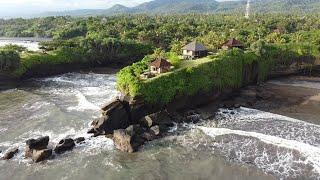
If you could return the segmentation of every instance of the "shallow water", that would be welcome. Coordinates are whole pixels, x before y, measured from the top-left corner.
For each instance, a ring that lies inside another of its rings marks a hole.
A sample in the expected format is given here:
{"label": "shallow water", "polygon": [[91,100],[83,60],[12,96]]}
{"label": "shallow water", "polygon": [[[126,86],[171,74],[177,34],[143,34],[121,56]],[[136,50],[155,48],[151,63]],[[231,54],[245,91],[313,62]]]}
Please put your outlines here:
{"label": "shallow water", "polygon": [[[70,73],[62,75],[46,78],[30,80],[21,88],[0,92],[0,150],[4,151],[13,146],[19,146],[20,154],[11,161],[0,161],[0,179],[121,179],[235,179],[239,180],[262,179],[317,179],[319,175],[320,161],[319,139],[320,126],[300,120],[257,110],[244,108],[233,110],[221,109],[213,120],[194,124],[180,124],[173,128],[171,135],[147,144],[137,153],[131,154],[121,153],[114,149],[113,142],[105,137],[91,138],[86,132],[92,119],[100,115],[100,107],[118,95],[115,89],[115,75],[88,73]],[[54,159],[36,165],[22,157],[26,139],[39,137],[46,135],[50,136],[50,147],[54,146],[60,139],[67,137],[73,138],[82,136],[87,138],[84,144],[77,146],[74,150],[63,155],[56,155]]]}
{"label": "shallow water", "polygon": [[7,38],[9,39],[0,39],[0,47],[5,46],[10,44],[22,46],[27,48],[28,50],[33,51],[39,51],[39,42],[36,41],[22,40],[11,38]]}

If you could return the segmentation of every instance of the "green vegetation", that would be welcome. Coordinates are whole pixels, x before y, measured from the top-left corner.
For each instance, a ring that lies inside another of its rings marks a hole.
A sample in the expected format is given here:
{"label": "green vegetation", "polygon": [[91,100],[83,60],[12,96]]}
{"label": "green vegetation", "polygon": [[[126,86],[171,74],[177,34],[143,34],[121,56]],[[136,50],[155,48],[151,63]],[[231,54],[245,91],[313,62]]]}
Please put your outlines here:
{"label": "green vegetation", "polygon": [[19,67],[20,61],[20,56],[18,52],[17,51],[4,47],[6,48],[0,48],[0,72],[3,71],[10,71],[14,70]]}
{"label": "green vegetation", "polygon": [[26,72],[32,73],[34,70],[36,74],[39,68],[41,72],[41,67],[46,67],[57,66],[70,65],[86,67],[93,67],[97,65],[101,65],[113,63],[121,63],[126,64],[126,63],[142,57],[146,54],[150,53],[152,49],[151,46],[147,45],[140,44],[132,41],[118,41],[120,40],[105,38],[107,39],[96,39],[83,38],[79,39],[74,39],[66,41],[56,41],[43,43],[41,49],[49,52],[40,53],[30,52],[24,53],[21,61],[21,65],[13,72],[15,76],[22,77]]}
{"label": "green vegetation", "polygon": [[[117,87],[120,91],[133,97],[140,96],[150,103],[157,103],[164,104],[170,102],[176,97],[195,95],[197,93],[203,91],[209,91],[215,89],[222,90],[228,88],[237,88],[243,86],[247,80],[254,81],[254,79],[248,79],[248,77],[254,78],[250,74],[255,64],[257,65],[258,78],[257,81],[261,81],[265,80],[272,70],[283,67],[287,68],[294,62],[301,59],[301,62],[309,64],[315,63],[310,61],[320,57],[320,53],[316,46],[312,45],[287,44],[283,45],[266,45],[262,42],[258,42],[251,50],[245,51],[238,49],[234,49],[230,51],[221,51],[215,55],[193,61],[184,61],[179,68],[171,72],[163,74],[151,79],[145,80],[140,79],[139,75],[148,68],[147,64],[153,59],[148,56],[141,61],[123,69],[118,74]],[[304,58],[311,57],[308,59]]]}
{"label": "green vegetation", "polygon": [[[219,52],[220,45],[230,38],[236,38],[245,44],[247,48],[253,49],[257,55],[261,54],[261,42],[272,44],[287,46],[290,44],[296,44],[309,46],[309,44],[314,46],[312,51],[316,51],[320,46],[320,16],[317,14],[309,14],[302,17],[296,15],[260,14],[251,19],[239,18],[239,15],[221,14],[215,15],[193,14],[186,15],[172,15],[158,16],[136,15],[127,15],[107,17],[80,17],[76,18],[70,17],[55,17],[28,19],[22,19],[0,20],[0,36],[21,37],[25,36],[44,37],[51,37],[54,41],[43,43],[41,47],[42,52],[26,52],[26,50],[16,50],[21,55],[21,62],[19,68],[9,68],[16,76],[21,77],[28,72],[32,72],[41,71],[41,67],[46,67],[53,66],[74,65],[86,67],[105,66],[111,63],[124,64],[135,62],[155,50],[158,55],[164,54],[177,69],[193,65],[182,63],[178,55],[181,55],[181,48],[188,42],[195,40],[202,42],[212,52]],[[144,62],[143,68],[137,68],[135,74],[141,73],[145,68],[148,62]],[[289,48],[295,48],[295,45]]]}

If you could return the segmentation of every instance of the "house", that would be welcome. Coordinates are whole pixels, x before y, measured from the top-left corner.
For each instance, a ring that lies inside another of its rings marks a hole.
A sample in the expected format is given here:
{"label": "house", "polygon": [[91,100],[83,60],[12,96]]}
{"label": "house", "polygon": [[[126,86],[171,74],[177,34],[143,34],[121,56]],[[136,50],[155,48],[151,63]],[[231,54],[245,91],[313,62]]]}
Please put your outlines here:
{"label": "house", "polygon": [[193,42],[192,42],[182,48],[183,52],[183,55],[184,59],[191,59],[204,57],[208,55],[208,51],[204,45],[195,41]]}
{"label": "house", "polygon": [[273,30],[274,33],[279,34],[283,34],[285,31],[279,28],[277,28]]}
{"label": "house", "polygon": [[150,64],[150,72],[153,74],[159,74],[167,72],[171,70],[172,64],[165,59],[163,58],[158,57],[160,58],[158,58],[151,63]]}
{"label": "house", "polygon": [[229,50],[233,48],[237,48],[244,49],[244,44],[243,44],[239,41],[234,38],[231,39],[227,41],[222,45],[222,49],[227,50]]}

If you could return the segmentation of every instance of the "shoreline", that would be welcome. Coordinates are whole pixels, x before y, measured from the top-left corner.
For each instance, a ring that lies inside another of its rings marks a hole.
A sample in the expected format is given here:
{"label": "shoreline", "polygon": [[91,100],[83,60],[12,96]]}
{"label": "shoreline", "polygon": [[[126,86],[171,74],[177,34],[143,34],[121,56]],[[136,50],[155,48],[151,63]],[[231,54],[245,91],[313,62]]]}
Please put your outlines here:
{"label": "shoreline", "polygon": [[47,38],[31,37],[0,37],[0,42],[1,40],[4,41],[24,41],[39,42],[44,42],[50,41],[54,40],[51,38]]}
{"label": "shoreline", "polygon": [[104,67],[82,68],[75,69],[71,71],[56,72],[51,74],[42,75],[29,77],[27,78],[16,78],[10,75],[0,73],[0,92],[3,91],[16,88],[22,85],[25,80],[27,80],[35,78],[43,78],[48,77],[55,76],[67,73],[72,73],[76,72],[81,73],[88,73],[107,74],[116,74],[121,68],[122,67],[112,66],[106,66]]}

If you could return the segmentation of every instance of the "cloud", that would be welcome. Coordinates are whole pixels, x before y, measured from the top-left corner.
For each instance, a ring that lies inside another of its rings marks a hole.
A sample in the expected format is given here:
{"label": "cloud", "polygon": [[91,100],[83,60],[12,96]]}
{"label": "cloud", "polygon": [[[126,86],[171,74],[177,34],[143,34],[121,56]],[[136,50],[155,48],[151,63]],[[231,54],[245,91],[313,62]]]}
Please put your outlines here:
{"label": "cloud", "polygon": [[149,0],[0,0],[0,15],[8,14],[13,15],[18,13],[21,14],[28,14],[33,11],[37,12],[52,11],[66,10],[83,9],[105,9],[110,7],[116,4],[120,4],[128,6],[134,6],[144,2],[151,1]]}

